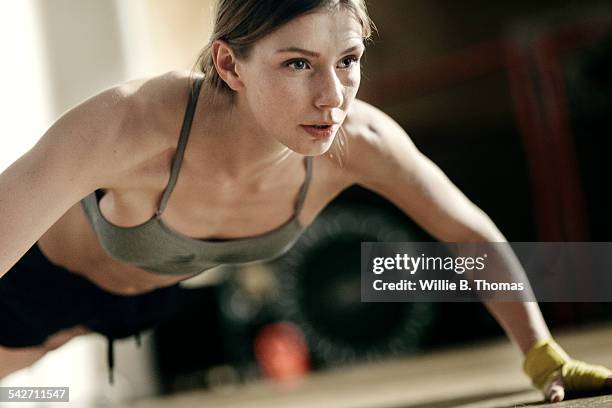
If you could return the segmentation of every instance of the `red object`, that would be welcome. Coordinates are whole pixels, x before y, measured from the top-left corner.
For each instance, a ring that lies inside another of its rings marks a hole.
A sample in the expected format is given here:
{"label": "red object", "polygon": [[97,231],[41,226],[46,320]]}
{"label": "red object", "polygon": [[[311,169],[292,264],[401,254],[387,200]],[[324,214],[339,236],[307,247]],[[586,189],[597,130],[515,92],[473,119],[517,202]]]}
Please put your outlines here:
{"label": "red object", "polygon": [[254,341],[254,347],[255,357],[258,364],[265,377],[286,382],[296,380],[302,377],[310,371],[310,365],[309,354],[307,344],[303,333],[298,326],[288,322],[278,322],[263,327],[257,334]]}

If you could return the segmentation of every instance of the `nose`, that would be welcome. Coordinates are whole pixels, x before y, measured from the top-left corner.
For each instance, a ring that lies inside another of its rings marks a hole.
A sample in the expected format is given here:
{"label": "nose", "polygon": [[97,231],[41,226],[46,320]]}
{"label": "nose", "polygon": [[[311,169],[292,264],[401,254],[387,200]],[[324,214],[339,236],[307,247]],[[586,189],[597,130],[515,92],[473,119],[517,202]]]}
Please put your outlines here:
{"label": "nose", "polygon": [[344,87],[334,70],[327,70],[325,71],[321,71],[319,76],[315,77],[315,86],[316,92],[315,105],[319,108],[336,108],[341,107],[344,101],[344,95],[343,93]]}

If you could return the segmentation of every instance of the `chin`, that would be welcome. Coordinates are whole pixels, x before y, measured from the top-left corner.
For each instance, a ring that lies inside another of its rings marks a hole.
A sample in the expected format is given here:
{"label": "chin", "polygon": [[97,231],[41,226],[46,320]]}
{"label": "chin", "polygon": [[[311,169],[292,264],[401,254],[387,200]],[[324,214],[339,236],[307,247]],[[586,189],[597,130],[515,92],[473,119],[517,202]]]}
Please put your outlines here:
{"label": "chin", "polygon": [[305,156],[319,156],[324,154],[329,151],[329,150],[333,144],[336,135],[328,139],[322,140],[318,140],[309,138],[305,138],[301,140],[288,142],[283,144],[290,149],[296,153]]}
{"label": "chin", "polygon": [[311,136],[302,130],[296,135],[284,138],[281,142],[287,147],[296,153],[305,156],[317,156],[322,155],[329,151],[338,135],[338,131],[335,132],[328,137],[318,138]]}

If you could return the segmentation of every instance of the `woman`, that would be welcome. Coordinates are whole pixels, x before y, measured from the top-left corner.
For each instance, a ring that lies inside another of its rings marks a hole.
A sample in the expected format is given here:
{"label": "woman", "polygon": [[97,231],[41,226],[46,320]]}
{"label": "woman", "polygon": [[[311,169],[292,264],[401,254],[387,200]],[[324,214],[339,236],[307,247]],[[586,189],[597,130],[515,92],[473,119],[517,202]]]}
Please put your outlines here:
{"label": "woman", "polygon": [[[388,198],[438,239],[448,241],[504,241],[502,235],[487,216],[459,192],[434,164],[418,152],[404,131],[384,113],[355,98],[360,82],[360,59],[372,27],[362,0],[221,0],[218,6],[213,35],[200,59],[203,76],[175,71],[155,78],[119,85],[87,100],[61,117],[33,148],[0,175],[0,274],[0,292],[2,331],[0,338],[0,378],[29,365],[75,336],[95,330],[113,340],[150,328],[167,313],[179,282],[225,262],[245,262],[278,256],[288,249],[304,229],[337,194],[356,182]],[[612,372],[571,360],[553,341],[536,303],[491,303],[487,306],[526,356],[526,371],[551,401],[563,400],[563,381],[575,388],[602,388]]]}

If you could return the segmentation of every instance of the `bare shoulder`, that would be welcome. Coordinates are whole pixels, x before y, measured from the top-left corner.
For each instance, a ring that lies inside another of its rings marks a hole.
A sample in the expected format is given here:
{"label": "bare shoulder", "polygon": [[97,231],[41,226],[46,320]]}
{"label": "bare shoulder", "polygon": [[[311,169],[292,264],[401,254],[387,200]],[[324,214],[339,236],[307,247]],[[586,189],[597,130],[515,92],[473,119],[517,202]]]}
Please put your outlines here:
{"label": "bare shoulder", "polygon": [[68,168],[74,174],[81,174],[83,186],[113,187],[134,169],[155,158],[164,155],[171,155],[170,150],[175,148],[191,83],[189,72],[174,71],[159,76],[126,82],[111,87],[85,100],[63,114],[45,133],[33,150],[48,166]]}
{"label": "bare shoulder", "polygon": [[124,107],[124,118],[121,135],[127,144],[139,146],[139,150],[145,154],[150,147],[154,150],[175,147],[176,140],[181,126],[192,80],[189,71],[171,71],[161,75],[127,82],[116,86],[114,90]]}
{"label": "bare shoulder", "polygon": [[409,171],[411,165],[415,163],[420,154],[403,128],[393,119],[375,106],[360,100],[355,100],[348,113],[343,125],[343,129],[347,139],[347,144],[345,166],[347,171],[353,178],[355,183],[367,185],[376,185],[394,176],[401,166],[403,172]]}
{"label": "bare shoulder", "polygon": [[173,132],[182,122],[184,112],[193,81],[196,77],[186,70],[176,70],[157,76],[126,82],[117,88],[126,99],[132,111],[131,113],[139,125],[148,126],[151,130],[158,130],[163,133]]}
{"label": "bare shoulder", "polygon": [[162,75],[125,82],[112,87],[90,98],[68,112],[55,124],[61,128],[72,129],[82,135],[85,144],[101,158],[99,165],[102,174],[108,174],[107,180],[101,181],[109,187],[115,186],[118,180],[126,180],[125,175],[165,155],[171,155],[178,138],[192,79],[188,71],[172,71]]}

